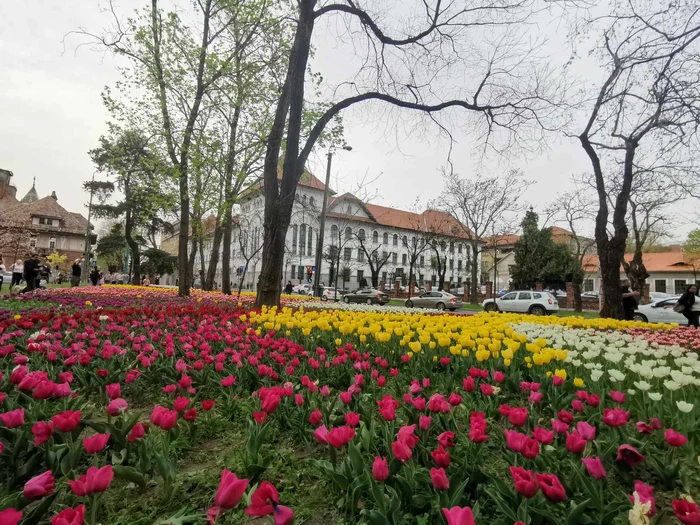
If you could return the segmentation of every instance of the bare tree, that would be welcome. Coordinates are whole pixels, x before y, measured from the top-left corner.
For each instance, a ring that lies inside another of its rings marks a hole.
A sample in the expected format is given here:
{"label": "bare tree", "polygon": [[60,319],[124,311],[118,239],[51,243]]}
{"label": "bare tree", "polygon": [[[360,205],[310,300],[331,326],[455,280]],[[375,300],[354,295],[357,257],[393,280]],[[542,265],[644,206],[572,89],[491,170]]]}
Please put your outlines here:
{"label": "bare tree", "polygon": [[259,255],[262,249],[262,243],[259,234],[256,235],[257,230],[252,228],[247,220],[239,218],[236,224],[238,230],[238,241],[241,256],[244,261],[244,265],[240,277],[238,289],[238,296],[240,296],[245,278],[251,261]]}
{"label": "bare tree", "polygon": [[357,231],[354,235],[361,251],[370,269],[372,288],[379,288],[379,276],[382,269],[390,259],[390,253],[380,249],[385,245],[372,241],[372,245],[366,234]]}
{"label": "bare tree", "polygon": [[586,226],[595,216],[595,203],[589,194],[585,185],[579,182],[574,189],[557,197],[549,207],[547,213],[556,218],[555,222],[563,222],[571,233],[572,237],[569,247],[572,260],[571,268],[574,297],[574,311],[582,312],[582,303],[581,294],[586,272],[585,258],[593,253],[595,246],[595,239],[581,235]]}
{"label": "bare tree", "polygon": [[[635,176],[638,154],[643,145],[647,152],[659,151],[667,158],[677,158],[694,146],[700,115],[700,85],[698,81],[699,65],[697,58],[700,29],[700,11],[692,4],[667,5],[631,0],[617,4],[611,16],[595,20],[591,25],[604,24],[598,52],[605,69],[604,79],[592,98],[589,116],[578,138],[592,165],[598,199],[595,234],[602,281],[603,302],[601,316],[623,318],[620,285],[620,265],[624,258],[628,229],[626,218]],[[613,206],[608,205],[612,191],[605,175],[614,171],[619,182]],[[611,163],[612,167],[606,170],[605,162]]]}
{"label": "bare tree", "polygon": [[[277,305],[280,298],[285,236],[290,223],[294,196],[308,157],[325,127],[345,109],[360,102],[381,102],[396,107],[420,112],[427,121],[446,131],[448,127],[437,122],[437,113],[445,111],[448,117],[453,110],[465,110],[478,118],[468,122],[469,129],[477,134],[482,142],[498,149],[498,142],[507,147],[539,144],[545,131],[553,126],[554,109],[561,100],[565,75],[554,76],[551,61],[540,61],[525,33],[526,22],[548,3],[537,0],[507,0],[495,3],[489,0],[467,0],[463,2],[444,2],[440,0],[414,0],[402,2],[400,11],[408,16],[404,20],[396,9],[388,18],[380,14],[381,2],[299,0],[292,15],[294,36],[287,72],[268,139],[264,171],[265,206],[263,262],[256,305]],[[316,25],[329,17],[343,23],[354,48],[368,51],[360,68],[349,81],[330,89],[335,97],[325,110],[315,116],[308,137],[302,137],[307,66]],[[449,86],[445,76],[455,71],[470,72],[459,77],[465,80]],[[282,180],[278,183],[278,163],[283,142],[285,146]]]}
{"label": "bare tree", "polygon": [[517,170],[510,170],[502,177],[488,177],[478,174],[473,180],[461,178],[451,170],[444,173],[445,185],[440,201],[448,212],[458,219],[471,250],[470,302],[477,305],[477,288],[479,273],[478,266],[479,254],[483,248],[484,238],[500,223],[507,217],[520,213],[525,209],[526,205],[521,196],[530,183],[522,178],[522,173]]}

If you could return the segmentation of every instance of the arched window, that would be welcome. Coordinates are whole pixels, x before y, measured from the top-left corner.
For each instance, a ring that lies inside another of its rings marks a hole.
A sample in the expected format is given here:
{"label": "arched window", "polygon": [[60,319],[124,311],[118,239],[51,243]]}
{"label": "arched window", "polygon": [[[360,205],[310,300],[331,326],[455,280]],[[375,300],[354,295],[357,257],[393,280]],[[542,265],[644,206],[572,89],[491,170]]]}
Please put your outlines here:
{"label": "arched window", "polygon": [[305,207],[307,204],[307,196],[305,195],[303,195],[302,200],[302,205]]}
{"label": "arched window", "polygon": [[399,235],[395,234],[393,236],[393,245],[396,246],[398,245],[398,236]]}
{"label": "arched window", "polygon": [[348,215],[352,215],[352,206],[350,205],[348,205],[346,211]]}
{"label": "arched window", "polygon": [[358,232],[358,238],[362,241],[366,240],[365,239],[365,230],[361,228]]}
{"label": "arched window", "polygon": [[335,245],[337,240],[338,240],[338,228],[336,225],[332,225],[331,228],[331,245]]}
{"label": "arched window", "polygon": [[309,205],[312,207],[316,206],[315,205],[315,201],[313,197],[310,197],[309,200]]}
{"label": "arched window", "polygon": [[295,254],[297,253],[297,245],[298,239],[297,241],[298,232],[298,228],[296,224],[292,226],[292,253]]}
{"label": "arched window", "polygon": [[372,240],[374,243],[378,243],[378,233],[375,229],[372,234]]}
{"label": "arched window", "polygon": [[405,234],[402,238],[402,242],[404,246],[408,247],[408,239],[406,235]]}
{"label": "arched window", "polygon": [[447,245],[445,241],[441,241],[440,244],[441,250],[444,252],[446,249]]}
{"label": "arched window", "polygon": [[462,254],[463,252],[463,246],[460,242],[458,245],[458,254]]}
{"label": "arched window", "polygon": [[417,240],[415,236],[413,236],[412,239],[412,245],[414,248],[417,247]]}
{"label": "arched window", "polygon": [[352,233],[352,231],[350,227],[346,227],[345,230],[345,239],[346,241],[351,239]]}
{"label": "arched window", "polygon": [[388,233],[385,232],[383,235],[383,244],[388,245],[389,240]]}
{"label": "arched window", "polygon": [[307,255],[312,257],[313,253],[313,240],[312,227],[310,226],[308,227],[307,238]]}
{"label": "arched window", "polygon": [[306,226],[307,225],[303,224],[300,227],[300,234],[299,236],[300,240],[299,245],[299,249],[300,255],[304,256],[305,255],[306,243]]}

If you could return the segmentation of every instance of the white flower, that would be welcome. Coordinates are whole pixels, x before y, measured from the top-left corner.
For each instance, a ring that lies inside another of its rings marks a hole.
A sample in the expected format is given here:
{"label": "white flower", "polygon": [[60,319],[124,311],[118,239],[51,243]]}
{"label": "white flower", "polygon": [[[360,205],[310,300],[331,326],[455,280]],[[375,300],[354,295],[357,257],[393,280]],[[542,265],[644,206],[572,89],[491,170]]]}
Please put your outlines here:
{"label": "white flower", "polygon": [[625,374],[624,374],[618,370],[614,369],[609,369],[608,372],[609,376],[613,379],[617,381],[623,381],[625,378]]}
{"label": "white flower", "polygon": [[601,377],[603,374],[603,372],[599,370],[593,370],[590,375],[591,379],[593,382],[597,382]]}
{"label": "white flower", "polygon": [[649,398],[654,401],[660,401],[662,398],[662,394],[653,392],[651,392],[647,394]]}
{"label": "white flower", "polygon": [[663,385],[669,390],[673,391],[678,390],[681,386],[680,384],[674,381],[670,380],[666,380]]}
{"label": "white flower", "polygon": [[638,381],[640,382],[635,382],[634,384],[638,389],[642,391],[646,391],[650,389],[651,385],[645,381]]}
{"label": "white flower", "polygon": [[653,369],[653,373],[655,377],[659,378],[663,378],[671,373],[671,371],[670,367],[664,366],[660,366]]}
{"label": "white flower", "polygon": [[636,491],[632,494],[634,499],[633,508],[629,512],[629,519],[630,525],[649,525],[651,522],[647,515],[651,508],[651,502],[641,503],[639,495]]}
{"label": "white flower", "polygon": [[681,412],[688,413],[692,411],[694,407],[694,405],[693,404],[682,401],[680,401],[680,400],[676,402],[678,408]]}
{"label": "white flower", "polygon": [[626,392],[631,396],[634,396],[636,393],[636,391],[632,389],[630,389]]}

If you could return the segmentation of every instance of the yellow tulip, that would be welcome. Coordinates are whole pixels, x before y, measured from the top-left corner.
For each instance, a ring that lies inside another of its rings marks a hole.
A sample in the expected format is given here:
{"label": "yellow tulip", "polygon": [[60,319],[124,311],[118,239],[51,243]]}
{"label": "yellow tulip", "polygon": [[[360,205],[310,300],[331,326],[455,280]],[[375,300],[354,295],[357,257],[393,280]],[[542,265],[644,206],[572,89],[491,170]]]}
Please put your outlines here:
{"label": "yellow tulip", "polygon": [[580,388],[584,386],[584,380],[580,378],[574,378],[574,385],[578,388]]}

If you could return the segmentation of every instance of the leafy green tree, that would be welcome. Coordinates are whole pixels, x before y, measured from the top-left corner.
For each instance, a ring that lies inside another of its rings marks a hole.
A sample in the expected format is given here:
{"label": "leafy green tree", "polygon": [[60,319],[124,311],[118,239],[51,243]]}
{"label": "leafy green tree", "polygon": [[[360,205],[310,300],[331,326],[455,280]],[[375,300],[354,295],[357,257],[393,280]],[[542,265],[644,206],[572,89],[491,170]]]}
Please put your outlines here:
{"label": "leafy green tree", "polygon": [[145,260],[142,264],[141,268],[144,274],[152,276],[167,274],[174,274],[177,270],[178,258],[162,250],[155,248],[148,248],[142,254]]}
{"label": "leafy green tree", "polygon": [[127,242],[125,237],[123,224],[119,223],[115,223],[110,229],[108,233],[99,237],[96,246],[96,251],[98,256],[110,272],[115,272],[119,270],[123,267],[127,246]]}
{"label": "leafy green tree", "polygon": [[546,286],[556,285],[561,286],[571,270],[571,255],[565,245],[555,243],[552,239],[552,227],[539,229],[538,216],[531,207],[526,213],[521,225],[523,233],[515,245],[514,254],[515,266],[512,276],[515,286],[524,289],[534,289],[537,283],[541,283]]}
{"label": "leafy green tree", "polygon": [[700,230],[697,229],[690,232],[685,242],[682,246],[682,249],[685,262],[691,267],[694,276],[694,280],[697,281],[697,275],[700,268]]}

